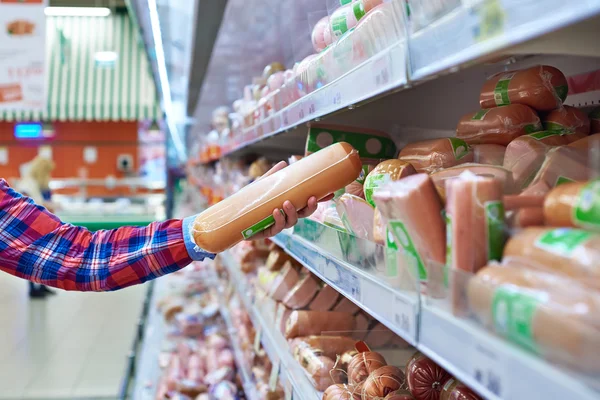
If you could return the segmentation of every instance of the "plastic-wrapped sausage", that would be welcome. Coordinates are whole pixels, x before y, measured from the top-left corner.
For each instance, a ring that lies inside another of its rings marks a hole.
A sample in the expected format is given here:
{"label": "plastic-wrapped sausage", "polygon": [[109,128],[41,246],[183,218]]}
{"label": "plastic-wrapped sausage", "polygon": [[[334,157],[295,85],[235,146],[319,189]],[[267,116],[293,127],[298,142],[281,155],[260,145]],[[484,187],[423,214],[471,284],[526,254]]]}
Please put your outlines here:
{"label": "plastic-wrapped sausage", "polygon": [[371,373],[383,366],[387,365],[385,358],[380,353],[374,352],[361,352],[354,356],[348,365],[348,381],[352,384],[357,384],[366,380]]}
{"label": "plastic-wrapped sausage", "polygon": [[325,334],[332,332],[344,334],[350,334],[353,330],[355,326],[355,320],[352,314],[329,311],[322,312],[318,311],[300,311],[296,310],[291,313],[286,325],[286,330],[285,334],[286,338],[294,338],[300,336],[305,336]]}
{"label": "plastic-wrapped sausage", "polygon": [[393,392],[403,387],[405,383],[405,377],[403,372],[399,368],[387,365],[379,368],[370,374],[368,378],[364,381],[363,398],[379,398],[384,397]]}
{"label": "plastic-wrapped sausage", "polygon": [[565,183],[551,190],[544,202],[543,214],[547,225],[559,227],[575,227],[600,232],[600,181],[590,181],[592,182],[570,183]]}
{"label": "plastic-wrapped sausage", "polygon": [[569,143],[571,143],[586,137],[590,132],[590,119],[584,112],[574,107],[565,105],[564,106],[552,111],[545,116],[543,122],[545,130],[557,132],[564,136]]}
{"label": "plastic-wrapped sausage", "polygon": [[406,380],[409,390],[417,400],[438,400],[443,387],[448,380],[451,379],[451,375],[445,370],[433,361],[418,351],[409,360],[406,367]]}
{"label": "plastic-wrapped sausage", "polygon": [[440,169],[452,167],[464,163],[473,162],[474,156],[472,149],[464,140],[457,138],[443,138],[441,139],[434,139],[416,142],[407,145],[400,151],[399,158],[401,160],[410,163],[418,173],[431,173]]}

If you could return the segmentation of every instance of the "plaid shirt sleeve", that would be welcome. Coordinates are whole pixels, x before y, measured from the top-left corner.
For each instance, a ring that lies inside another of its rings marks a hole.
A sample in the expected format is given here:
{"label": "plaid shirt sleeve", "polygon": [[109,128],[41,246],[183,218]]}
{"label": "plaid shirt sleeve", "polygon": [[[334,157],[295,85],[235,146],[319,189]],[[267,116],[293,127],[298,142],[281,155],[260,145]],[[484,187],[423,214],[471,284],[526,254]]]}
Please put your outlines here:
{"label": "plaid shirt sleeve", "polygon": [[57,217],[32,201],[11,189],[4,180],[0,179],[0,269],[11,274],[34,282],[67,290],[86,291],[111,291],[142,283],[185,267],[192,261],[215,257],[199,249],[192,241],[189,228],[194,217],[151,224],[142,228],[125,227],[93,233],[86,229],[61,222]]}

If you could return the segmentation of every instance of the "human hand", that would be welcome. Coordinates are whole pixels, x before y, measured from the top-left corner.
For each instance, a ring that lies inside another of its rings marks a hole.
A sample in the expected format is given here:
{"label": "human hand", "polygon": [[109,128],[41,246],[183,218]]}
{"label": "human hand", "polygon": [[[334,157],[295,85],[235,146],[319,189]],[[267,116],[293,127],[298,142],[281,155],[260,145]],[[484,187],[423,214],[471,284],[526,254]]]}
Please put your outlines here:
{"label": "human hand", "polygon": [[[313,196],[309,198],[306,207],[302,208],[301,210],[297,211],[295,206],[289,201],[285,201],[283,204],[282,210],[275,209],[272,214],[275,222],[272,226],[265,230],[252,236],[250,240],[262,239],[274,236],[281,232],[281,231],[292,227],[297,223],[299,218],[305,218],[310,216],[317,210],[318,202],[330,201],[333,197],[333,193],[324,198],[319,200]],[[259,179],[261,179],[274,173],[286,167],[287,165],[286,161],[281,161],[272,168]]]}

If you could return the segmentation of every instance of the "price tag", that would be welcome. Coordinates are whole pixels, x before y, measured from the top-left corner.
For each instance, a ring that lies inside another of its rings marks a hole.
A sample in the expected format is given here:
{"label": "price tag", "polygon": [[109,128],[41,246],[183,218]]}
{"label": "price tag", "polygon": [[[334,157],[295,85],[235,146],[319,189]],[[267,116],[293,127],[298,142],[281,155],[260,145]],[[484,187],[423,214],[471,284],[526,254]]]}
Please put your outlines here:
{"label": "price tag", "polygon": [[298,113],[298,118],[299,120],[303,120],[305,117],[304,109],[302,108],[301,108]]}
{"label": "price tag", "polygon": [[282,120],[284,128],[289,126],[289,120],[288,111],[286,108],[282,113]]}
{"label": "price tag", "polygon": [[342,101],[342,96],[340,90],[335,90],[333,93],[332,100],[332,104],[335,106],[340,106]]}
{"label": "price tag", "polygon": [[308,104],[307,112],[309,116],[313,115],[316,111],[316,106],[315,106],[314,102],[310,102],[312,103]]}
{"label": "price tag", "polygon": [[398,329],[409,337],[414,339],[416,335],[416,319],[415,304],[411,302],[411,300],[398,295],[396,295],[394,301],[394,324]]}
{"label": "price tag", "polygon": [[259,354],[261,350],[261,340],[262,332],[260,328],[256,331],[254,343],[254,350],[255,354]]}
{"label": "price tag", "polygon": [[471,366],[471,373],[475,380],[490,392],[499,398],[509,398],[510,396],[508,385],[509,380],[507,376],[506,361],[504,356],[498,351],[493,349],[492,346],[487,346],[480,343],[472,343],[470,366]]}
{"label": "price tag", "polygon": [[274,361],[272,368],[269,380],[269,387],[271,392],[273,392],[277,389],[277,385],[280,371],[280,362],[278,359],[275,363]]}
{"label": "price tag", "polygon": [[391,79],[391,74],[388,61],[388,57],[382,57],[373,62],[373,74],[375,82],[374,83],[376,87],[379,87],[388,85]]}

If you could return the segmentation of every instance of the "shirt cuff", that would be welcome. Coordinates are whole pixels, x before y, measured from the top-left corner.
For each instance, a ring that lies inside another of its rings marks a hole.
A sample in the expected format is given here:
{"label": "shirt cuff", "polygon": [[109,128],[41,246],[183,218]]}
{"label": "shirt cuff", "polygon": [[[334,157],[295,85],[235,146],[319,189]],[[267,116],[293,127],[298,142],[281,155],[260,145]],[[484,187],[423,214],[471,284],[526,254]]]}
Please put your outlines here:
{"label": "shirt cuff", "polygon": [[207,258],[214,259],[216,255],[205,251],[200,248],[196,244],[193,239],[192,232],[192,228],[196,217],[195,215],[190,217],[183,219],[182,227],[184,243],[189,255],[192,260],[197,261],[201,261]]}

